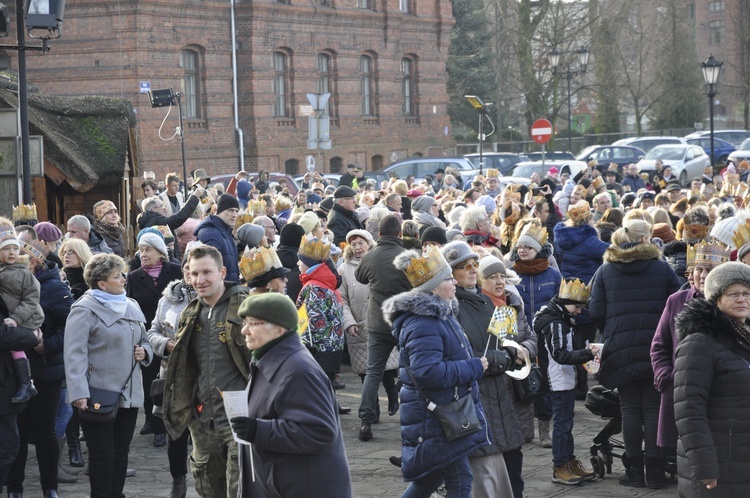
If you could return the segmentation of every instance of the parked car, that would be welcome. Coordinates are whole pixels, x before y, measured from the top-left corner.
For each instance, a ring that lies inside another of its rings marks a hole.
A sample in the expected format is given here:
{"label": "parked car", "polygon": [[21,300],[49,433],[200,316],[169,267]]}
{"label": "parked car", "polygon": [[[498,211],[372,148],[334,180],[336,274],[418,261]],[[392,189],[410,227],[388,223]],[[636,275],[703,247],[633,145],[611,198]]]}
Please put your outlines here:
{"label": "parked car", "polygon": [[578,160],[587,163],[592,160],[598,161],[600,171],[606,171],[608,165],[614,163],[618,165],[618,171],[622,172],[622,167],[636,162],[643,158],[647,153],[641,149],[633,146],[597,145],[592,145],[582,150],[576,158]]}
{"label": "parked car", "polygon": [[679,179],[679,183],[683,186],[687,186],[688,182],[693,178],[702,176],[703,172],[707,166],[710,166],[710,159],[702,147],[696,145],[682,144],[675,145],[662,145],[654,147],[642,160],[637,163],[639,172],[646,172],[651,173],[655,171],[655,163],[657,159],[662,160],[664,166],[670,166],[674,175]]}
{"label": "parked car", "polygon": [[400,179],[406,179],[407,176],[414,175],[416,181],[420,181],[428,175],[434,175],[435,171],[439,169],[445,170],[450,167],[457,169],[464,181],[476,173],[478,170],[469,160],[463,157],[412,157],[412,158],[396,161],[377,173],[383,173],[389,176],[395,175]]}
{"label": "parked car", "polygon": [[[280,178],[285,178],[291,195],[296,196],[300,189],[300,187],[292,177],[278,172],[269,172],[269,182],[278,182]],[[225,174],[223,175],[219,175],[211,176],[211,180],[210,187],[214,186],[219,183],[223,184],[226,189],[231,179],[235,177],[235,174]],[[248,172],[248,180],[253,183],[258,177],[258,172]]]}
{"label": "parked car", "polygon": [[[509,153],[487,152],[489,153],[483,153],[482,157],[484,165],[484,170],[491,168],[497,169],[501,175],[509,175],[515,166],[517,164],[525,159],[517,154]],[[480,169],[480,155],[477,153],[463,155],[464,157],[470,161],[476,169]]]}
{"label": "parked car", "polygon": [[[544,154],[545,161],[549,160],[554,161],[559,161],[572,160],[576,159],[574,154],[572,152],[560,151],[546,151]],[[542,152],[530,152],[525,154],[528,161],[542,161]]]}
{"label": "parked car", "polygon": [[526,161],[517,164],[510,176],[530,179],[534,172],[538,173],[543,177],[548,173],[549,169],[553,166],[557,168],[560,174],[568,173],[571,180],[575,176],[582,170],[587,168],[587,163],[575,160],[565,161],[560,161],[556,160],[550,161],[545,161],[543,167],[541,161]]}
{"label": "parked car", "polygon": [[673,136],[649,136],[645,137],[634,137],[626,138],[613,142],[611,145],[621,146],[626,145],[639,148],[648,154],[654,147],[661,145],[675,144],[680,144],[687,145],[686,139],[684,138]]}
{"label": "parked car", "polygon": [[732,161],[736,164],[744,160],[750,161],[750,137],[742,142],[738,148],[733,152],[728,155],[728,161]]}
{"label": "parked car", "polygon": [[[730,154],[737,149],[735,145],[727,141],[714,137],[714,155],[710,158],[713,165],[721,165],[725,164]],[[696,145],[702,147],[707,154],[711,157],[711,141],[710,137],[706,136],[705,137],[693,138],[688,138],[687,142],[692,145]]]}
{"label": "parked car", "polygon": [[[341,176],[340,174],[325,174],[321,175],[328,185],[333,185],[334,187],[338,186],[339,181]],[[294,179],[298,185],[302,186],[305,174],[301,175],[294,176]]]}
{"label": "parked car", "polygon": [[[738,147],[742,142],[750,137],[750,131],[738,129],[731,130],[714,130],[714,138],[724,140]],[[685,136],[686,139],[710,137],[710,130],[702,130],[689,134]]]}

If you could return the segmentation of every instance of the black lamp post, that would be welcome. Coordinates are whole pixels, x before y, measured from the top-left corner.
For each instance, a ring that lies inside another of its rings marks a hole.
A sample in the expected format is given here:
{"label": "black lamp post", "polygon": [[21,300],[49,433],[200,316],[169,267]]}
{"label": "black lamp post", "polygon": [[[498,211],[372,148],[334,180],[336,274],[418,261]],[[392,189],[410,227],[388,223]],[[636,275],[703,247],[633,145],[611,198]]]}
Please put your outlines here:
{"label": "black lamp post", "polygon": [[558,72],[558,68],[562,54],[555,46],[548,56],[549,63],[552,68],[553,75],[565,78],[567,83],[567,109],[568,131],[568,151],[572,151],[572,134],[571,91],[571,80],[577,76],[585,73],[587,68],[588,61],[590,53],[586,47],[582,47],[575,51],[578,62],[578,67],[574,69],[568,64],[566,70]]}
{"label": "black lamp post", "polygon": [[483,129],[483,124],[484,116],[488,114],[487,106],[479,97],[472,95],[465,95],[466,99],[478,113],[479,117],[478,135],[479,145],[480,174],[483,174],[483,142],[484,138]]}
{"label": "black lamp post", "polygon": [[706,88],[706,93],[709,99],[710,140],[711,148],[711,153],[710,157],[712,168],[714,164],[714,99],[718,93],[718,82],[723,62],[717,61],[711,54],[705,62],[700,63]]}

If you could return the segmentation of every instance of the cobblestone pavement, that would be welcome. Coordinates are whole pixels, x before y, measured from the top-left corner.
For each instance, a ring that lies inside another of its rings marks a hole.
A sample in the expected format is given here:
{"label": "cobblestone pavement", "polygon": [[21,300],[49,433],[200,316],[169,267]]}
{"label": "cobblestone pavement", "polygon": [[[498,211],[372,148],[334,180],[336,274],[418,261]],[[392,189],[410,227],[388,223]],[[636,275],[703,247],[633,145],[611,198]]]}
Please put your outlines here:
{"label": "cobblestone pavement", "polygon": [[[399,497],[407,487],[398,469],[388,462],[389,455],[400,455],[400,436],[398,415],[391,417],[387,415],[385,392],[381,388],[381,422],[373,426],[374,439],[367,442],[358,441],[359,421],[356,414],[360,395],[360,379],[345,366],[340,379],[347,387],[337,393],[341,405],[352,407],[352,413],[341,417],[345,441],[353,482],[353,495],[358,498]],[[623,472],[621,461],[615,460],[612,474],[580,486],[567,486],[551,483],[551,449],[544,449],[534,443],[524,446],[524,478],[526,485],[524,496],[528,498],[555,497],[559,496],[625,498],[642,497],[677,497],[676,485],[658,491],[618,486],[617,479]],[[144,422],[141,414],[131,448],[129,467],[137,468],[137,475],[126,480],[125,493],[127,497],[167,497],[171,484],[165,448],[153,448],[151,436],[139,436],[138,431]],[[582,402],[577,402],[574,433],[577,454],[586,466],[590,468],[589,447],[594,437],[607,422],[585,410]],[[30,448],[24,496],[28,498],[42,497],[34,449]],[[81,472],[79,481],[74,484],[61,484],[58,489],[62,498],[81,498],[87,496],[89,491],[88,479]],[[198,497],[193,487],[192,476],[188,475],[188,497]]]}

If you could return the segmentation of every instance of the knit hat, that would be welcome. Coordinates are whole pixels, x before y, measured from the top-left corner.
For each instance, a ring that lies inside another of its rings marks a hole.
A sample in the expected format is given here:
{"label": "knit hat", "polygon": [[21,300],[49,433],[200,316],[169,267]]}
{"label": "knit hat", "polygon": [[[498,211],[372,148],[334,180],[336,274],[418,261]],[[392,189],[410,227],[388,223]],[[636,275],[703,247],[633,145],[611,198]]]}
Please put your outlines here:
{"label": "knit hat", "polygon": [[414,200],[412,203],[412,211],[417,212],[423,212],[428,213],[435,202],[435,199],[431,197],[426,195],[422,195]]}
{"label": "knit hat", "polygon": [[420,240],[422,246],[427,242],[435,242],[441,245],[446,245],[448,241],[445,230],[439,227],[435,226],[430,226],[425,229],[421,235]]}
{"label": "knit hat", "polygon": [[312,267],[326,261],[330,256],[331,248],[331,244],[315,237],[302,236],[298,250],[298,257],[307,267]]}
{"label": "knit hat", "polygon": [[307,211],[301,216],[297,222],[303,228],[306,235],[310,234],[319,220],[317,215],[311,211]]}
{"label": "knit hat", "polygon": [[490,215],[494,213],[497,207],[495,200],[490,196],[486,195],[482,195],[476,200],[475,204],[484,208],[488,215]]}
{"label": "knit hat", "polygon": [[290,246],[294,248],[298,248],[300,244],[301,238],[305,235],[304,230],[300,225],[293,223],[286,223],[282,228],[279,238],[279,246]]}
{"label": "knit hat", "polygon": [[569,196],[572,194],[575,189],[576,185],[572,180],[567,180],[565,184],[562,189],[563,193]]}
{"label": "knit hat", "polygon": [[9,245],[15,245],[20,247],[20,244],[17,238],[17,233],[13,230],[8,230],[0,232],[0,249]]}
{"label": "knit hat", "polygon": [[750,266],[744,264],[739,262],[727,262],[713,269],[706,278],[704,286],[704,293],[707,299],[712,303],[716,303],[721,295],[725,292],[727,288],[733,284],[740,284],[750,288]]}
{"label": "knit hat", "polygon": [[262,239],[265,234],[265,230],[262,226],[249,223],[248,224],[244,224],[237,230],[236,235],[239,241],[252,249],[260,246]]}
{"label": "knit hat", "polygon": [[452,273],[452,269],[443,256],[438,248],[432,246],[428,246],[424,251],[424,256],[416,251],[412,250],[405,251],[396,256],[393,263],[396,268],[403,271],[414,290],[429,293],[436,289],[442,282],[451,277]]}
{"label": "knit hat", "polygon": [[364,223],[370,216],[370,210],[367,206],[362,206],[355,210],[355,215],[357,219],[360,223]]}
{"label": "knit hat", "polygon": [[100,205],[98,205],[95,209],[94,213],[96,220],[101,221],[106,215],[108,213],[113,210],[117,211],[117,208],[113,202],[108,200],[104,200]]}
{"label": "knit hat", "polygon": [[458,235],[462,235],[463,237],[463,233],[461,230],[457,229],[450,229],[446,231],[446,239],[448,242],[452,241],[455,236]]}
{"label": "knit hat", "polygon": [[451,225],[459,225],[461,215],[468,207],[461,205],[457,206],[455,205],[446,216]]}
{"label": "knit hat", "polygon": [[737,256],[737,260],[740,261],[742,260],[744,256],[750,253],[750,243],[748,243],[744,245],[738,250]]}
{"label": "knit hat", "polygon": [[322,199],[318,194],[312,193],[308,195],[307,196],[307,203],[314,204],[321,204],[319,203],[323,200]]}
{"label": "knit hat", "polygon": [[477,259],[479,258],[478,254],[472,251],[470,246],[465,241],[455,241],[445,245],[441,250],[442,255],[444,256],[451,268],[455,268],[459,266],[463,263],[471,259]]}
{"label": "knit hat", "polygon": [[45,242],[53,242],[62,239],[63,234],[59,228],[55,225],[49,222],[45,221],[39,223],[34,226],[34,230],[35,230],[39,239]]}
{"label": "knit hat", "polygon": [[351,239],[356,237],[360,237],[366,240],[370,247],[373,247],[375,244],[372,234],[366,230],[359,229],[355,229],[348,232],[346,236],[346,242],[350,244],[351,243]]}
{"label": "knit hat", "polygon": [[516,243],[516,246],[524,246],[533,248],[538,253],[541,251],[542,247],[548,241],[548,234],[545,228],[535,224],[536,223],[529,223],[524,228]]}
{"label": "knit hat", "polygon": [[412,199],[417,198],[423,195],[423,192],[417,189],[412,189],[407,192],[407,197]]}
{"label": "knit hat", "polygon": [[637,198],[635,193],[633,192],[629,192],[625,194],[621,198],[620,202],[622,206],[628,207],[632,206],[636,199]]}
{"label": "knit hat", "polygon": [[253,188],[252,184],[246,180],[240,180],[236,186],[236,191],[238,199],[242,199],[246,201],[249,200],[250,194]]}
{"label": "knit hat", "polygon": [[653,231],[652,236],[660,239],[666,244],[675,240],[675,234],[670,225],[666,223],[656,223],[653,227]]}
{"label": "knit hat", "polygon": [[239,307],[238,313],[241,318],[250,317],[280,326],[290,331],[297,331],[298,319],[297,310],[295,305],[290,298],[286,295],[273,292],[250,295]]}
{"label": "knit hat", "polygon": [[140,243],[142,236],[148,233],[151,233],[156,235],[162,239],[163,241],[163,234],[157,229],[152,226],[151,227],[147,227],[138,232],[136,239],[137,244]]}
{"label": "knit hat", "polygon": [[334,194],[334,199],[339,199],[344,198],[355,197],[358,193],[353,189],[345,185],[341,185],[335,189]]}
{"label": "knit hat", "polygon": [[140,238],[138,242],[139,245],[147,245],[152,247],[160,253],[166,258],[168,258],[168,251],[164,239],[160,236],[154,233],[148,232],[150,233],[144,233]]}
{"label": "knit hat", "polygon": [[218,214],[228,209],[232,209],[233,208],[238,209],[240,208],[238,199],[234,196],[230,194],[222,194],[219,198],[217,204],[217,209],[216,213]]}
{"label": "knit hat", "polygon": [[334,201],[333,197],[326,197],[326,198],[322,200],[319,204],[319,208],[326,213],[330,212],[330,211],[333,207]]}
{"label": "knit hat", "polygon": [[739,227],[745,223],[745,216],[744,212],[742,217],[736,216],[721,220],[716,222],[710,232],[710,236],[714,239],[724,244],[733,249],[738,248],[734,239],[734,235],[737,231]]}
{"label": "knit hat", "polygon": [[506,267],[500,259],[492,255],[488,255],[479,260],[479,264],[478,271],[482,279],[486,279],[495,274],[499,273],[506,276]]}

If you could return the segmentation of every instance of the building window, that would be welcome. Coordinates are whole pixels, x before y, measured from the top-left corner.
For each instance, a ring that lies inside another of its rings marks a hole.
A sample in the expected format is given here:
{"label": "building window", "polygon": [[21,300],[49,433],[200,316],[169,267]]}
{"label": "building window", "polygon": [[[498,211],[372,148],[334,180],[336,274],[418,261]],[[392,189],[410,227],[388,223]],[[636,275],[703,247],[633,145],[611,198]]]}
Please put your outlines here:
{"label": "building window", "polygon": [[323,6],[329,7],[333,7],[333,0],[317,0],[317,4]]}
{"label": "building window", "polygon": [[323,115],[330,116],[331,112],[333,96],[332,87],[332,59],[330,55],[326,54],[318,54],[318,68],[319,72],[318,93],[320,94],[329,93],[331,96],[328,101],[324,110],[323,111]]}
{"label": "building window", "polygon": [[412,0],[399,0],[399,10],[404,13],[411,14],[413,14],[412,4]]}
{"label": "building window", "polygon": [[402,82],[402,95],[403,103],[402,110],[404,115],[409,116],[415,115],[414,102],[414,63],[411,59],[405,58],[401,60]]}
{"label": "building window", "polygon": [[330,173],[335,174],[340,174],[342,169],[342,158],[340,157],[334,157],[330,159]]}
{"label": "building window", "polygon": [[374,9],[374,0],[357,0],[357,7],[365,9],[370,9],[370,10]]}
{"label": "building window", "polygon": [[188,118],[200,118],[199,93],[199,83],[200,79],[199,74],[199,54],[193,50],[183,50],[181,53],[181,63],[183,69],[182,90],[183,95],[182,100],[184,104],[184,116]]}
{"label": "building window", "polygon": [[378,171],[382,169],[383,165],[383,156],[381,155],[373,155],[371,159],[371,163],[372,171]]}
{"label": "building window", "polygon": [[290,159],[285,162],[285,174],[287,175],[294,176],[298,174],[299,162],[298,160],[294,159]]}
{"label": "building window", "polygon": [[723,0],[717,0],[719,1],[715,1],[709,2],[708,8],[709,7],[709,12],[720,12],[725,10],[725,1]]}
{"label": "building window", "polygon": [[709,45],[720,45],[724,37],[725,31],[725,22],[722,20],[714,20],[709,22],[708,26],[709,28]]}
{"label": "building window", "polygon": [[11,66],[11,60],[8,54],[4,51],[0,51],[0,70],[10,70]]}
{"label": "building window", "polygon": [[288,62],[288,55],[282,52],[274,52],[273,57],[273,66],[274,70],[273,89],[275,99],[274,102],[274,117],[290,117],[288,91],[288,79],[289,75]]}
{"label": "building window", "polygon": [[375,85],[374,76],[374,65],[373,58],[369,56],[360,56],[361,102],[361,114],[364,116],[374,116],[376,115],[374,103]]}

